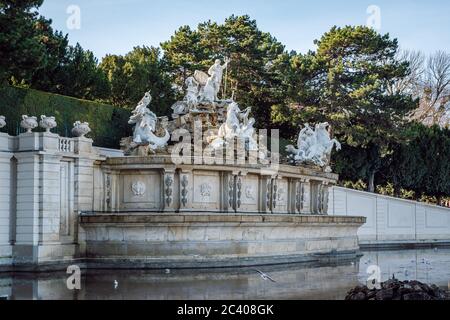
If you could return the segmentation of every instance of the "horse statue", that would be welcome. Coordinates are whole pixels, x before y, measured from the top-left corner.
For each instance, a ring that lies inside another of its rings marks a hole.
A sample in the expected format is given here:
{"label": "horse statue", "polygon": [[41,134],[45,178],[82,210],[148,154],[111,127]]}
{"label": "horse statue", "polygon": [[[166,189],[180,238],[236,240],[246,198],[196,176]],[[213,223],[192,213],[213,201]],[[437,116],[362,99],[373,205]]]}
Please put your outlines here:
{"label": "horse statue", "polygon": [[341,144],[335,139],[331,139],[329,131],[327,130],[330,126],[329,123],[324,122],[316,125],[314,131],[309,124],[305,124],[305,126],[300,132],[297,144],[297,148],[291,145],[287,146],[286,150],[288,153],[288,160],[294,164],[308,163],[316,165],[320,167],[326,167],[326,171],[330,171],[329,164],[332,151],[335,146],[337,151],[341,149]]}
{"label": "horse statue", "polygon": [[337,151],[341,151],[342,147],[340,143],[337,139],[331,139],[329,130],[327,129],[330,127],[329,123],[325,122],[326,123],[321,123],[316,125],[315,130],[317,142],[319,144],[323,147],[327,156],[330,156],[333,149],[335,147]]}

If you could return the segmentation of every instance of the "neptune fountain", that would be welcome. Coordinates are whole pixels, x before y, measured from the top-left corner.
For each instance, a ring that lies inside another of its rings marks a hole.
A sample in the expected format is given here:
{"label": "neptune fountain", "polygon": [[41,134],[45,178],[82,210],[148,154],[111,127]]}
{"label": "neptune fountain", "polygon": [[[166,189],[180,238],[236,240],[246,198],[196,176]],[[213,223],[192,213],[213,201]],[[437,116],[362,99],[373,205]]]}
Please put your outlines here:
{"label": "neptune fountain", "polygon": [[[95,123],[76,121],[72,130],[73,138],[62,137],[50,131],[58,125],[54,117],[23,115],[21,125],[25,132],[13,137],[0,131],[0,185],[3,199],[0,203],[0,218],[11,228],[4,228],[0,238],[0,270],[22,270],[63,269],[72,263],[88,268],[201,268],[277,264],[327,259],[334,256],[353,257],[359,253],[357,230],[367,221],[362,217],[328,215],[330,190],[338,182],[338,176],[330,171],[330,156],[334,147],[340,148],[339,142],[331,138],[328,124],[306,125],[302,129],[296,146],[287,146],[288,158],[281,159],[276,130],[269,135],[263,130],[256,130],[250,107],[241,107],[233,94],[227,98],[222,82],[231,61],[227,59],[223,65],[218,59],[206,73],[199,70],[185,78],[185,96],[173,105],[171,118],[159,116],[152,111],[152,96],[148,91],[132,112],[129,122],[134,134],[121,140],[122,151],[93,146],[93,141],[87,137]],[[0,129],[9,121],[0,115]]]}
{"label": "neptune fountain", "polygon": [[80,218],[80,226],[84,233],[82,239],[88,260],[92,265],[150,267],[214,267],[311,261],[330,254],[355,255],[358,251],[357,229],[365,222],[364,218],[328,216],[328,192],[338,179],[328,165],[333,146],[340,148],[339,142],[330,138],[326,123],[316,125],[315,132],[308,124],[300,133],[297,148],[290,145],[287,149],[289,156],[284,163],[279,163],[280,156],[274,145],[267,147],[267,137],[257,134],[254,119],[250,117],[251,108],[242,109],[234,99],[218,99],[224,70],[230,62],[223,64],[218,59],[207,73],[197,71],[185,81],[186,89],[184,98],[173,105],[172,120],[156,116],[151,110],[151,95],[147,92],[133,112],[129,123],[135,127],[133,137],[123,138],[122,146],[126,156],[108,158],[96,167],[98,179],[94,181],[95,187],[102,200],[95,203],[92,211],[83,213]]}

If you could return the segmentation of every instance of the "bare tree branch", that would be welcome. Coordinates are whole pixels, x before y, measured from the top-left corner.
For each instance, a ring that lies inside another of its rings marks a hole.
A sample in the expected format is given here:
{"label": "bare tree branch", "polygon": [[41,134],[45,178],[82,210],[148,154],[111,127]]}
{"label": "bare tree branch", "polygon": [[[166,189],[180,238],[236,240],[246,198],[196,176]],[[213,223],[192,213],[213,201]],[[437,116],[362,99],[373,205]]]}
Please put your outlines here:
{"label": "bare tree branch", "polygon": [[448,126],[450,114],[450,54],[442,51],[438,51],[427,59],[425,71],[422,75],[421,85],[418,86],[418,90],[415,95],[420,98],[420,107],[411,114],[411,119],[419,121],[427,125],[432,125],[437,124],[441,126]]}

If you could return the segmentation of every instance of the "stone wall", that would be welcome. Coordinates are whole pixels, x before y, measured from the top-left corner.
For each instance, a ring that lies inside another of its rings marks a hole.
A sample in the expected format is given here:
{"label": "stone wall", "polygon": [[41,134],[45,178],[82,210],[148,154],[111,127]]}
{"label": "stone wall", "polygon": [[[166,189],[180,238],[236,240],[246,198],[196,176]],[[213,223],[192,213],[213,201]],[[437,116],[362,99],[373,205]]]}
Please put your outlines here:
{"label": "stone wall", "polygon": [[11,200],[15,194],[12,190],[14,187],[15,180],[13,175],[14,173],[14,166],[15,162],[12,161],[13,155],[11,151],[12,147],[13,139],[4,133],[0,133],[0,266],[11,264],[12,260],[12,249],[11,245],[14,240],[12,237],[13,230],[12,229],[13,211],[15,211]]}
{"label": "stone wall", "polygon": [[358,228],[365,222],[365,218],[308,215],[216,214],[195,213],[185,214],[147,214],[130,213],[126,214],[106,215],[101,214],[81,216],[81,225],[86,232],[84,240],[86,244],[86,262],[88,267],[115,268],[202,268],[258,265],[318,261],[321,255],[339,254],[354,257],[359,249],[356,234]]}
{"label": "stone wall", "polygon": [[274,170],[269,170],[263,166],[242,164],[174,164],[168,154],[149,157],[121,157],[109,158],[94,168],[94,188],[98,196],[94,204],[94,212],[187,212],[194,212],[288,214],[312,214],[323,215],[327,214],[329,188],[337,182],[337,175],[323,172],[313,168],[280,165]]}
{"label": "stone wall", "polygon": [[57,261],[72,260],[80,254],[77,243],[78,233],[78,212],[84,210],[92,210],[93,196],[93,172],[95,163],[106,158],[103,154],[108,153],[107,149],[98,150],[92,146],[92,140],[84,138],[63,138],[57,135],[45,133],[24,133],[14,137],[0,132],[0,268],[6,269],[13,263],[18,265],[31,266]]}
{"label": "stone wall", "polygon": [[363,227],[359,229],[358,234],[361,245],[366,246],[401,245],[412,244],[429,244],[450,243],[450,209],[432,205],[364,192],[338,187],[334,187],[330,193],[329,210],[330,215],[346,216],[361,215],[367,217],[367,222]]}

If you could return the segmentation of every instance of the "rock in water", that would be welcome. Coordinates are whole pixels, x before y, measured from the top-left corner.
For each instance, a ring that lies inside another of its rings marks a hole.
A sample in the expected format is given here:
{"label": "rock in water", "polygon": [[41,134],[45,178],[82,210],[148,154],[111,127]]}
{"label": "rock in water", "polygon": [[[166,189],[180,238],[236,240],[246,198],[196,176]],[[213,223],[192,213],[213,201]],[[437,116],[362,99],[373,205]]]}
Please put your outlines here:
{"label": "rock in water", "polygon": [[348,300],[411,300],[415,301],[422,300],[450,300],[450,293],[441,289],[435,285],[429,285],[415,281],[400,281],[394,278],[381,284],[381,289],[377,290],[371,290],[366,286],[359,286],[349,291],[345,299]]}

